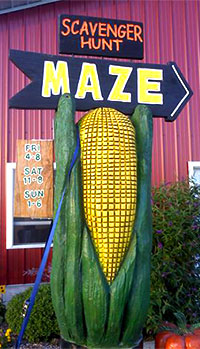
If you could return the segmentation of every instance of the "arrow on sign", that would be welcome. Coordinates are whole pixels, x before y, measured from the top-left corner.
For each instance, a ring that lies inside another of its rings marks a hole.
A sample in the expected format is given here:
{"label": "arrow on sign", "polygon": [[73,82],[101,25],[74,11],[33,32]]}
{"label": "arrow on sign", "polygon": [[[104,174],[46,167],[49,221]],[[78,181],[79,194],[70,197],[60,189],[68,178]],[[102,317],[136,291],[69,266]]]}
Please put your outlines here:
{"label": "arrow on sign", "polygon": [[191,92],[193,95],[193,93],[186,82],[187,81],[184,81],[182,74],[178,70],[175,64],[171,63],[171,66],[179,81],[185,91],[185,93],[184,95],[178,103],[172,112],[171,111],[170,117],[173,118],[176,113],[181,107],[185,105],[184,101],[188,98],[187,97],[191,96]]}
{"label": "arrow on sign", "polygon": [[193,93],[189,85],[184,78],[176,63],[172,62],[165,65],[124,62],[108,60],[79,58],[58,56],[13,50],[10,50],[10,60],[33,81],[22,90],[12,97],[9,102],[10,108],[27,109],[56,109],[60,95],[66,92],[72,94],[76,100],[76,109],[84,111],[100,107],[109,107],[114,108],[126,114],[131,114],[136,106],[139,104],[150,106],[154,117],[163,117],[167,121],[171,121],[175,120],[185,105],[191,97]]}

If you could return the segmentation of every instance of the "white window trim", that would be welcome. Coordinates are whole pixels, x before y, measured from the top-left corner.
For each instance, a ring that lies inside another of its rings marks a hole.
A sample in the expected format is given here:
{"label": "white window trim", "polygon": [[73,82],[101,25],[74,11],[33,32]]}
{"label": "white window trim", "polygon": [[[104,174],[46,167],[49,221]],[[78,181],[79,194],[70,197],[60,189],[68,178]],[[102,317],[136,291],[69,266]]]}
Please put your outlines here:
{"label": "white window trim", "polygon": [[[188,161],[188,171],[189,179],[192,180],[194,179],[194,170],[195,168],[199,168],[200,170],[200,161]],[[199,183],[196,183],[200,185],[200,181]],[[192,183],[191,184],[192,186]]]}
{"label": "white window trim", "polygon": [[[45,243],[36,243],[26,244],[14,245],[13,236],[14,238],[14,228],[13,230],[14,224],[14,175],[16,168],[16,163],[12,162],[6,164],[6,249],[16,249],[37,248],[41,248],[45,247]],[[56,168],[56,164],[54,162],[54,169]]]}
{"label": "white window trim", "polygon": [[13,221],[14,203],[13,193],[14,189],[14,172],[16,168],[16,164],[14,163],[7,163],[6,168],[6,247],[7,249],[14,248],[13,245]]}

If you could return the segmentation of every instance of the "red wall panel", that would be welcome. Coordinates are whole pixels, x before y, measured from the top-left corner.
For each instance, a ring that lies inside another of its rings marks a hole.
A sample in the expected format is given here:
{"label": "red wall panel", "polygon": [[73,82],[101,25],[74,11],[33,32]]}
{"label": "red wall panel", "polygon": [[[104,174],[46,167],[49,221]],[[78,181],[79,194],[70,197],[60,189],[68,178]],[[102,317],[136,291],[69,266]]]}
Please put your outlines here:
{"label": "red wall panel", "polygon": [[[6,251],[6,208],[5,186],[6,182],[5,169],[6,162],[15,161],[16,140],[20,138],[51,139],[53,135],[53,121],[54,111],[46,110],[8,110],[8,99],[24,87],[30,81],[8,60],[9,48],[15,49],[53,54],[58,54],[58,14],[69,14],[86,15],[129,20],[140,21],[144,23],[144,62],[165,64],[169,61],[175,61],[188,81],[195,94],[174,123],[167,123],[162,119],[154,119],[153,157],[152,164],[152,180],[153,184],[181,179],[187,175],[187,160],[200,160],[199,112],[200,68],[199,70],[200,54],[200,2],[196,0],[191,1],[161,0],[105,0],[93,1],[89,0],[75,1],[63,1],[5,15],[0,15],[0,133],[1,137],[0,156],[0,171],[1,175],[0,196],[0,284],[27,283],[34,279],[23,274],[25,270],[39,267],[43,249],[13,250]],[[77,120],[83,114],[77,113]]]}
{"label": "red wall panel", "polygon": [[1,110],[0,117],[0,135],[1,139],[0,156],[0,173],[1,177],[0,190],[0,219],[1,224],[0,229],[0,262],[1,278],[6,281],[7,279],[7,264],[6,241],[6,230],[5,217],[6,215],[5,200],[6,195],[5,190],[5,168],[7,160],[7,153],[8,131],[8,59],[9,58],[5,59],[5,52],[8,53],[8,22],[6,18],[3,22],[0,21],[1,40],[0,41],[1,45],[0,54],[0,74],[1,78],[0,85],[0,106]]}

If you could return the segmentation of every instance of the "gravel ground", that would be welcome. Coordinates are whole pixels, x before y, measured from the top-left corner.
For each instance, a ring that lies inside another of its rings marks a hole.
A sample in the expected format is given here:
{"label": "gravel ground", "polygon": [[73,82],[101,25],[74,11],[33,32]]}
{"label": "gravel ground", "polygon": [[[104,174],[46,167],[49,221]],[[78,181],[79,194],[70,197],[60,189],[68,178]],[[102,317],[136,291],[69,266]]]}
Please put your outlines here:
{"label": "gravel ground", "polygon": [[[20,347],[20,349],[24,349],[29,348],[29,349],[33,348],[38,349],[59,349],[59,345],[57,345],[46,343],[36,344],[32,344],[26,343],[28,344],[22,344]],[[143,349],[155,349],[154,341],[150,341],[152,342],[145,342],[144,345]],[[13,347],[12,347],[13,349],[15,348]]]}
{"label": "gravel ground", "polygon": [[155,342],[153,341],[147,341],[149,342],[145,342],[144,345],[143,349],[155,349]]}
{"label": "gravel ground", "polygon": [[[41,349],[58,349],[59,347],[58,345],[46,344],[42,343],[44,344],[24,344],[20,345],[20,349],[24,349],[27,348],[32,349],[30,348]],[[12,347],[13,349],[16,347]]]}
{"label": "gravel ground", "polygon": [[[41,344],[22,344],[20,347],[20,349],[24,349],[27,348],[32,349],[30,348],[41,349],[57,349],[60,347],[57,345],[53,345],[46,343],[47,344],[43,343]],[[12,347],[13,349],[16,347]]]}
{"label": "gravel ground", "polygon": [[[55,344],[43,343],[45,342],[34,344],[22,342],[21,346],[20,344],[20,349],[28,349],[26,348],[33,349],[31,348],[36,349],[59,349],[59,341],[55,341],[57,342]],[[8,348],[10,349],[15,349],[15,345],[14,345],[10,347]]]}

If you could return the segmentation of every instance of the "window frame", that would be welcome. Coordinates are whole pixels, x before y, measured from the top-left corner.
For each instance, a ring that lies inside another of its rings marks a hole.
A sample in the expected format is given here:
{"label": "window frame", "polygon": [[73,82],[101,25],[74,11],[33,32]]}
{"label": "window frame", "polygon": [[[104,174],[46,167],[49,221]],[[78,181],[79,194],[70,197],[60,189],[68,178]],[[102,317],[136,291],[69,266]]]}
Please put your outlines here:
{"label": "window frame", "polygon": [[[194,174],[194,170],[195,168],[199,168],[200,171],[200,161],[188,161],[188,173],[189,179],[194,181],[195,182],[199,185],[200,185],[200,180],[199,182],[195,180],[193,176]],[[190,185],[193,185],[193,183],[190,183]]]}

